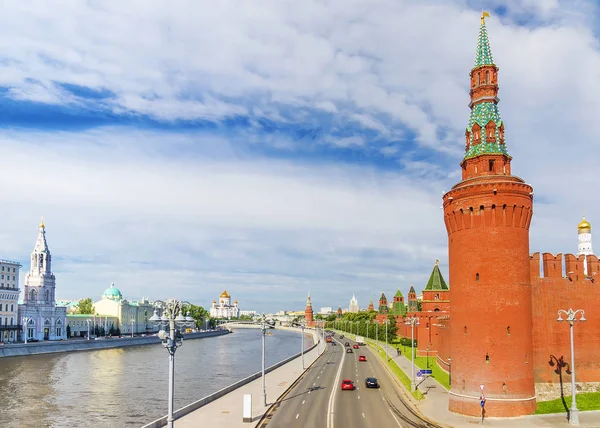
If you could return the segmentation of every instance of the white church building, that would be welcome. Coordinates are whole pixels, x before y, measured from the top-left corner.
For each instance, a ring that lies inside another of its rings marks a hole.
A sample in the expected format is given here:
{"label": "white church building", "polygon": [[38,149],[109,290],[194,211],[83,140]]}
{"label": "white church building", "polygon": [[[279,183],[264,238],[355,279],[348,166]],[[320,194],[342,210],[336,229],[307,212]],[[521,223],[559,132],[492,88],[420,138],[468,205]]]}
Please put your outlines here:
{"label": "white church building", "polygon": [[220,296],[218,305],[216,300],[213,300],[212,305],[210,309],[210,316],[213,318],[239,318],[240,312],[238,306],[238,302],[236,299],[231,305],[231,295],[225,290]]}
{"label": "white church building", "polygon": [[47,340],[55,340],[66,339],[66,307],[56,307],[55,296],[55,277],[51,269],[51,255],[46,240],[45,226],[43,220],[40,224],[36,243],[30,259],[30,268],[25,277],[23,295],[23,302],[18,306],[19,319],[24,326],[24,331],[28,339]]}

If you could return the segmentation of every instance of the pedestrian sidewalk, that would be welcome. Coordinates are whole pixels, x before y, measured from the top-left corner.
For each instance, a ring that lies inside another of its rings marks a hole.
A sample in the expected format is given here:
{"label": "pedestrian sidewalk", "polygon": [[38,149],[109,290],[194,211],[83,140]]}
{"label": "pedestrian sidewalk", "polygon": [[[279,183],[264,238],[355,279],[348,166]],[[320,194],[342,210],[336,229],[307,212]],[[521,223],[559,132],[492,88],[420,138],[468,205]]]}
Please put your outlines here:
{"label": "pedestrian sidewalk", "polygon": [[[174,425],[178,428],[195,428],[201,426],[213,427],[242,428],[254,427],[268,409],[304,372],[302,368],[302,357],[297,358],[265,375],[265,380],[267,399],[267,406],[264,406],[262,392],[262,379],[259,378],[176,420]],[[252,422],[243,423],[243,398],[245,394],[252,394]],[[320,355],[318,351],[323,351],[326,342],[321,341],[320,345],[304,354],[305,367],[309,367]],[[318,339],[316,334],[313,330],[313,336],[316,344]]]}
{"label": "pedestrian sidewalk", "polygon": [[[423,417],[444,427],[463,427],[481,424],[481,418],[459,415],[448,410],[449,398],[448,391],[432,377],[427,377],[424,381],[418,384],[418,389],[426,396],[424,400],[416,401],[408,391],[404,396],[412,403],[414,407]],[[488,418],[484,419],[484,425],[497,428],[565,427],[569,425],[566,414],[533,415],[511,418]],[[412,375],[412,361],[404,355],[398,356],[395,349],[380,346],[410,379]],[[580,427],[600,427],[600,411],[579,412]],[[420,370],[415,366],[416,371]],[[399,381],[399,385],[403,386]]]}

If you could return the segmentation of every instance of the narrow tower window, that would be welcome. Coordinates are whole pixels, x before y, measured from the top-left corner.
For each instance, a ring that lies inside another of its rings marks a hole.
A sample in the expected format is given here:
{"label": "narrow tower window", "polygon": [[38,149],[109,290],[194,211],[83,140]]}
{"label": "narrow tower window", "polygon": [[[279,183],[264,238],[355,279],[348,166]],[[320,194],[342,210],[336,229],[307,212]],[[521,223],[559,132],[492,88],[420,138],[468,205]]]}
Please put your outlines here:
{"label": "narrow tower window", "polygon": [[464,326],[464,335],[468,334],[467,333],[467,326]]}
{"label": "narrow tower window", "polygon": [[495,161],[493,160],[489,160],[489,171],[493,172],[494,171],[494,167]]}
{"label": "narrow tower window", "polygon": [[504,393],[506,394],[507,392],[506,384],[504,381],[502,387]]}
{"label": "narrow tower window", "polygon": [[475,278],[477,282],[480,280],[480,276],[479,273],[476,273]]}
{"label": "narrow tower window", "polygon": [[489,355],[487,352],[485,358],[486,364],[489,364],[490,360]]}
{"label": "narrow tower window", "polygon": [[482,84],[481,83],[481,73],[476,74],[478,75],[478,85]]}
{"label": "narrow tower window", "polygon": [[507,335],[511,336],[510,335],[511,333],[510,329],[510,326],[508,326],[507,329]]}
{"label": "narrow tower window", "polygon": [[485,83],[488,84],[489,82],[489,71],[486,71],[485,79]]}

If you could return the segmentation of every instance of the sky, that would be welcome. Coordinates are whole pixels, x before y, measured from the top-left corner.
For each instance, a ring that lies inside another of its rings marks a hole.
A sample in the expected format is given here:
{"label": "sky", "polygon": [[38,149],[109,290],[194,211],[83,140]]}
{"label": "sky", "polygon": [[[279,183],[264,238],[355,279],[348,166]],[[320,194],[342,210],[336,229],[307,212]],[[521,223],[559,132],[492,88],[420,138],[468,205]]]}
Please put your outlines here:
{"label": "sky", "polygon": [[226,288],[244,311],[302,310],[309,290],[314,308],[346,306],[354,293],[363,308],[384,291],[389,298],[398,290],[423,289],[436,259],[448,280],[447,236],[442,218],[442,195],[459,181],[469,109],[469,72],[473,65],[482,6],[492,13],[486,22],[494,59],[499,68],[500,105],[513,172],[535,187],[534,214],[530,232],[532,252],[576,252],[578,223],[583,213],[593,225],[600,222],[600,202],[593,194],[598,182],[600,91],[600,38],[597,2],[581,0],[468,1],[464,0],[397,0],[127,1],[5,2],[0,19],[0,141],[3,208],[0,212],[0,258],[22,262],[21,286],[43,215],[60,299],[98,298],[113,281],[127,299],[176,297],[207,307]]}

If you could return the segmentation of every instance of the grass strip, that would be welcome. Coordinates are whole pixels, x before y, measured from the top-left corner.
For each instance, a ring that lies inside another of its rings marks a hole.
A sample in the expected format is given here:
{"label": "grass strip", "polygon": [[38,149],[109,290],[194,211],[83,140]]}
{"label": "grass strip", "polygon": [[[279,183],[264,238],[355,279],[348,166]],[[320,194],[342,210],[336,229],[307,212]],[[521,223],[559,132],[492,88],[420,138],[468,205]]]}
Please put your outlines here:
{"label": "grass strip", "polygon": [[[561,398],[547,401],[537,402],[537,408],[534,414],[566,413],[571,405],[571,395],[564,395],[564,404]],[[577,407],[580,411],[595,410],[600,410],[600,392],[591,392],[589,393],[578,393],[576,397],[577,403]]]}

